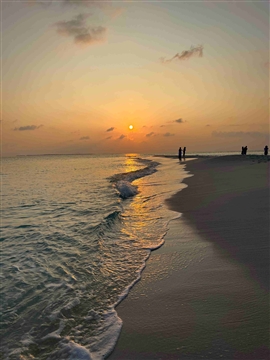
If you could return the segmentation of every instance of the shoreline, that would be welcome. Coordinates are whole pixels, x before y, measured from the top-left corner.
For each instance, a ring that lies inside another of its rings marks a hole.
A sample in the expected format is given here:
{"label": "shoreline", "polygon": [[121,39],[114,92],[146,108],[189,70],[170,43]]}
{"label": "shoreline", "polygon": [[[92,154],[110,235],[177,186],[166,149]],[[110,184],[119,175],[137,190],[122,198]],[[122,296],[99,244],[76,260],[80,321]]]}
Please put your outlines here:
{"label": "shoreline", "polygon": [[[196,175],[185,179],[184,183],[189,186],[165,201],[171,210],[181,212],[188,223],[199,231],[201,236],[207,240],[212,242],[223,252],[246,267],[246,270],[269,292],[269,215],[270,211],[269,206],[270,191],[269,186],[269,174],[270,167],[269,158],[249,156],[245,157],[240,156],[228,156],[205,159],[200,159],[187,163],[186,170]],[[229,229],[232,224],[237,237],[233,237]],[[256,248],[254,241],[257,237]],[[255,166],[254,170],[251,166]]]}
{"label": "shoreline", "polygon": [[270,355],[269,344],[269,220],[269,180],[267,170],[270,162],[260,162],[234,155],[214,158],[203,158],[186,162],[186,170],[195,175],[183,181],[189,186],[174,195],[165,202],[171,210],[182,213],[181,217],[172,221],[163,246],[151,254],[141,279],[131,291],[126,299],[117,306],[116,310],[123,323],[123,328],[115,348],[109,357],[110,360],[201,359],[268,360]]}

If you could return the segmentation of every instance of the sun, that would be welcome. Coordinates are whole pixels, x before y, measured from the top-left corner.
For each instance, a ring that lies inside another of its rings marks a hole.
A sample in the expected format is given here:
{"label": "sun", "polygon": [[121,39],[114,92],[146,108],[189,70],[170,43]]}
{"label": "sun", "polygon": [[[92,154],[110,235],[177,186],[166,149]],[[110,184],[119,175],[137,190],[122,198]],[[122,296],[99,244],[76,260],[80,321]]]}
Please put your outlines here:
{"label": "sun", "polygon": [[134,126],[133,128],[133,125],[129,125],[129,129],[132,130],[133,130]]}

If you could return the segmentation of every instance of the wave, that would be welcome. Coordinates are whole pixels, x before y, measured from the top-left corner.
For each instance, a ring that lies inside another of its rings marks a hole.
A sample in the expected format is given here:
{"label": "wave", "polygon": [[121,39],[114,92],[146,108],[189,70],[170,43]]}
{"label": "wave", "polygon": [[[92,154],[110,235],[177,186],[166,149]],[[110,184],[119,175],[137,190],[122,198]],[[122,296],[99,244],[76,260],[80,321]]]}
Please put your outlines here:
{"label": "wave", "polygon": [[121,216],[121,210],[115,210],[111,212],[104,215],[102,220],[98,220],[96,224],[92,224],[87,228],[88,234],[95,235],[93,234],[99,235],[103,234],[106,230],[111,232],[111,231],[115,230],[114,228],[119,220]]}
{"label": "wave", "polygon": [[141,169],[137,170],[113,175],[110,179],[118,193],[121,198],[126,199],[130,197],[134,196],[139,193],[137,186],[130,184],[135,180],[152,174],[157,171],[157,166],[161,163],[146,159],[136,158],[137,161],[148,166]]}

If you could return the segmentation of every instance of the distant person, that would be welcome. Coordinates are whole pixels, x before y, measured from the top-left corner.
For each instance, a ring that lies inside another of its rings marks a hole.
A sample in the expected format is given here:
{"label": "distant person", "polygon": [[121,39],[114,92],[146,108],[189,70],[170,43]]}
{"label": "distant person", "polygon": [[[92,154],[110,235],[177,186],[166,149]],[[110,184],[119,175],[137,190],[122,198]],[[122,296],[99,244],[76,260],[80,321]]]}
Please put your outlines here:
{"label": "distant person", "polygon": [[180,161],[182,158],[182,148],[180,146],[178,153],[178,157]]}
{"label": "distant person", "polygon": [[183,158],[185,158],[186,151],[186,147],[184,147],[183,150]]}
{"label": "distant person", "polygon": [[243,145],[242,148],[241,155],[244,155],[245,149]]}
{"label": "distant person", "polygon": [[244,153],[246,156],[248,148],[246,145],[244,149]]}
{"label": "distant person", "polygon": [[268,154],[268,148],[267,144],[264,148],[264,155],[267,156]]}

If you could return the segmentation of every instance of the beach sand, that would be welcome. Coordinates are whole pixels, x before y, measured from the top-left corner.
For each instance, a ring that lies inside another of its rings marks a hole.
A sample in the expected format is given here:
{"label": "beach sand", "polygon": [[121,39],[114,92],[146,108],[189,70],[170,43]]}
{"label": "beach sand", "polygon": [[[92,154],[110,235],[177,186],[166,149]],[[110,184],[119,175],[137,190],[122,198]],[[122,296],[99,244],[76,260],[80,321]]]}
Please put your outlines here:
{"label": "beach sand", "polygon": [[269,336],[269,161],[262,161],[263,157],[226,156],[215,158],[202,158],[186,162],[186,168],[193,176],[184,180],[188,187],[168,199],[167,204],[171,210],[182,213],[181,217],[170,222],[169,229],[162,247],[151,254],[141,279],[130,292],[128,296],[116,309],[119,316],[123,321],[123,327],[114,351],[108,360],[125,360],[188,359],[265,360],[270,359]]}

